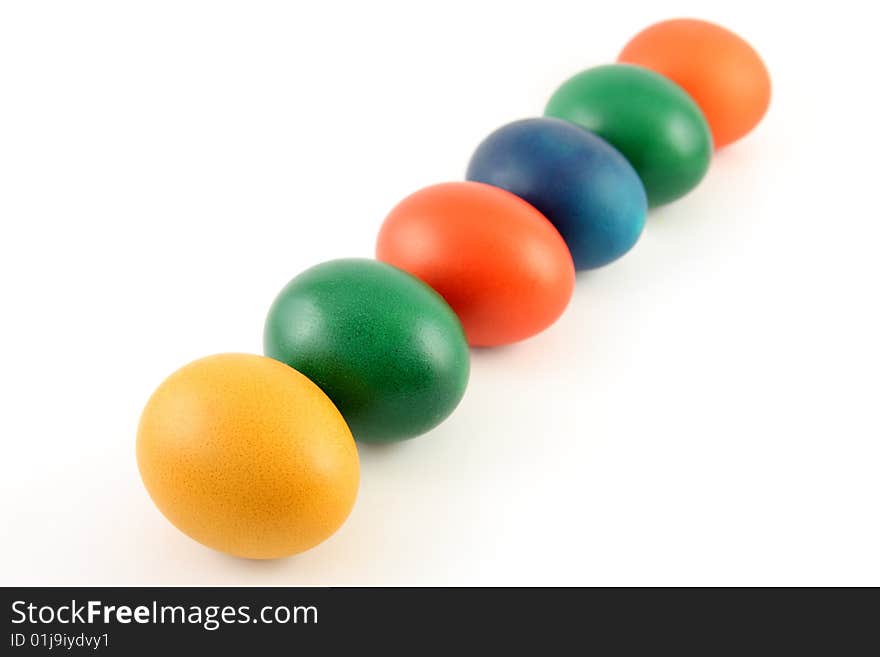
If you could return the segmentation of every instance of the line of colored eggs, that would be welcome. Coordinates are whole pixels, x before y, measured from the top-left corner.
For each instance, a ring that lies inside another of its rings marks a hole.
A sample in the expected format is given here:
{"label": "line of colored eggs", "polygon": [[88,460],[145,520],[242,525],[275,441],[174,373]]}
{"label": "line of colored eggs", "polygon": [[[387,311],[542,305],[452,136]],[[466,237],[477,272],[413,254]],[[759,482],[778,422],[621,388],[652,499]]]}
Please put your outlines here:
{"label": "line of colored eggs", "polygon": [[138,430],[137,459],[142,478],[157,507],[185,534],[216,550],[247,558],[274,558],[299,553],[324,540],[341,526],[353,506],[359,481],[359,461],[354,441],[389,443],[422,435],[450,415],[464,395],[469,373],[469,346],[490,347],[518,342],[547,328],[564,312],[574,289],[575,271],[605,266],[633,248],[643,229],[648,208],[678,199],[697,185],[708,169],[713,150],[743,136],[760,121],[769,104],[770,79],[758,54],[744,41],[723,27],[683,18],[653,25],[628,42],[617,62],[575,74],[552,95],[543,117],[516,121],[495,131],[478,146],[467,168],[466,181],[432,185],[405,198],[388,215],[377,238],[376,260],[350,259],[326,262],[297,275],[278,295],[264,324],[264,355],[224,354],[197,360],[174,373],[160,385],[145,407]]}

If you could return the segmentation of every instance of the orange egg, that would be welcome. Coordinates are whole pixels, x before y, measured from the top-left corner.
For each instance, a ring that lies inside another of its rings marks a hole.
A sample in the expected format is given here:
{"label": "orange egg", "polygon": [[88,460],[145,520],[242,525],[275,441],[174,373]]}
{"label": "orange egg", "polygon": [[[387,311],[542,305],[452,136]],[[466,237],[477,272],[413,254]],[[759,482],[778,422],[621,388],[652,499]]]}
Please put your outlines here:
{"label": "orange egg", "polygon": [[635,36],[624,48],[617,61],[643,66],[662,74],[683,87],[701,108],[710,127],[716,149],[740,139],[759,123],[770,104],[771,86],[769,74],[760,56],[745,40],[725,28],[705,21],[693,19],[675,19],[661,22],[647,28]]}
{"label": "orange egg", "polygon": [[470,345],[493,346],[515,342],[536,334],[554,322],[567,306],[573,291],[575,272],[570,252],[560,234],[544,215],[514,194],[493,186],[475,182],[454,182],[431,186],[414,193],[395,207],[384,222],[377,241],[376,258],[404,270],[424,281],[443,297],[460,318]]}
{"label": "orange egg", "polygon": [[144,484],[157,507],[178,529],[206,546],[236,556],[257,559],[277,558],[299,553],[323,541],[340,527],[354,504],[359,482],[359,462],[354,440],[342,416],[327,396],[303,374],[273,359],[255,355],[223,354],[198,360],[173,373],[154,392],[141,416],[137,439],[137,461]]}

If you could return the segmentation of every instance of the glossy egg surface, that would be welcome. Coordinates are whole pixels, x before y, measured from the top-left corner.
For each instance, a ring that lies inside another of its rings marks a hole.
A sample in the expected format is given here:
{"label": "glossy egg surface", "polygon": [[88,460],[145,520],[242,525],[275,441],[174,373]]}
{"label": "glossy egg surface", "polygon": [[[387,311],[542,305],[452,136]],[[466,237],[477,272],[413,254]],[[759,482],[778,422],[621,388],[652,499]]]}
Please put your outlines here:
{"label": "glossy egg surface", "polygon": [[476,182],[452,182],[428,187],[414,193],[398,204],[387,217],[379,234],[376,250],[377,258],[411,273],[440,293],[460,318],[470,344],[476,346],[495,346],[520,341],[545,329],[561,315],[572,295],[575,269],[568,248],[557,230],[537,209],[513,194],[499,188]]}

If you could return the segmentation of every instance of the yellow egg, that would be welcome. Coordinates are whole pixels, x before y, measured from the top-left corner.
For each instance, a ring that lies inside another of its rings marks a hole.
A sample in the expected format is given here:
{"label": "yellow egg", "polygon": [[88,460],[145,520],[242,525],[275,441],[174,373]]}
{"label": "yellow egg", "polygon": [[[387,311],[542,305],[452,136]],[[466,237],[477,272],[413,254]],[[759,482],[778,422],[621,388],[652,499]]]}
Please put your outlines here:
{"label": "yellow egg", "polygon": [[329,537],[341,526],[353,507],[359,483],[359,461],[356,446],[345,420],[327,396],[303,374],[275,360],[256,355],[224,354],[200,359],[175,372],[161,384],[149,400],[141,417],[137,439],[137,461],[144,484],[157,507],[179,530],[208,547],[239,557],[262,559],[284,557],[307,550]]}

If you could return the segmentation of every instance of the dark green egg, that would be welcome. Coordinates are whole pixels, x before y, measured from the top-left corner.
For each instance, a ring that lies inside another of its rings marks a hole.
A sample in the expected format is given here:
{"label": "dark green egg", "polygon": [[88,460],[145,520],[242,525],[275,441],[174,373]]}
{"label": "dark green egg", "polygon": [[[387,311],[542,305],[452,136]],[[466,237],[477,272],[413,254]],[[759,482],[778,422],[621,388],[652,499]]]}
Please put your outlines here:
{"label": "dark green egg", "polygon": [[545,110],[545,115],[570,121],[602,137],[625,156],[639,175],[646,190],[649,204],[655,206],[670,202],[686,194],[698,184],[707,171],[713,150],[712,137],[707,123],[699,107],[681,87],[659,74],[642,67],[623,64],[613,64],[588,69],[569,79],[553,94]]}
{"label": "dark green egg", "polygon": [[269,311],[264,330],[264,354],[288,364],[315,382],[333,400],[358,441],[391,442],[415,437],[440,424],[455,408],[463,396],[469,375],[469,351],[463,329],[456,315],[440,296],[420,280],[390,265],[367,259],[343,259],[322,263],[298,275],[282,290]]}

